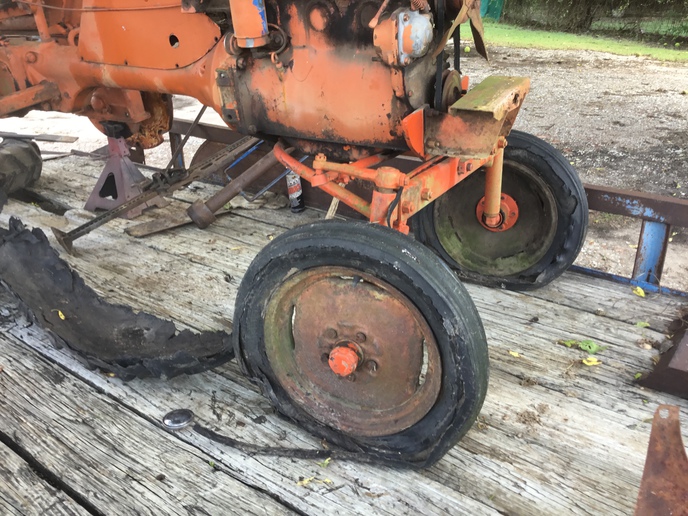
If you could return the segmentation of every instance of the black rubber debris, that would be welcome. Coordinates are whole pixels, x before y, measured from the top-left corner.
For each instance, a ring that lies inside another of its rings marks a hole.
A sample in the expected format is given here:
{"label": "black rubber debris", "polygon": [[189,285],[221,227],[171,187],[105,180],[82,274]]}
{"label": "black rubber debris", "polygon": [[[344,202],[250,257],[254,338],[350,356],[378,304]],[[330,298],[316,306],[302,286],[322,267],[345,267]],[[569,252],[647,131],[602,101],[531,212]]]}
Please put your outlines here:
{"label": "black rubber debris", "polygon": [[54,345],[71,348],[87,365],[109,371],[126,380],[148,377],[172,377],[182,374],[193,374],[213,368],[231,359],[233,355],[230,335],[223,331],[195,333],[188,330],[178,331],[174,323],[143,312],[136,312],[130,307],[106,302],[84,283],[83,279],[63,261],[40,229],[27,230],[17,218],[11,218],[8,230],[0,228],[0,280],[20,300],[30,317],[54,337]]}

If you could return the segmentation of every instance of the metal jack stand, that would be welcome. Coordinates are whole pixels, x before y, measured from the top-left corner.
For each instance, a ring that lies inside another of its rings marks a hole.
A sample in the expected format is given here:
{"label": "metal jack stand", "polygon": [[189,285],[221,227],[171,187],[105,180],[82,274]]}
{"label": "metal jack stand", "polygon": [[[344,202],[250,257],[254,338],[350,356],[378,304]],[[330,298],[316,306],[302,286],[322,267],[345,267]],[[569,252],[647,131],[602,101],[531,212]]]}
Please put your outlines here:
{"label": "metal jack stand", "polygon": [[[123,138],[108,137],[108,145],[109,157],[95,187],[85,205],[85,210],[94,211],[98,209],[111,210],[139,195],[143,192],[142,186],[147,180],[131,160],[129,146]],[[143,204],[135,207],[120,216],[129,219],[138,217],[146,208],[154,206],[163,207],[170,203],[159,195]]]}

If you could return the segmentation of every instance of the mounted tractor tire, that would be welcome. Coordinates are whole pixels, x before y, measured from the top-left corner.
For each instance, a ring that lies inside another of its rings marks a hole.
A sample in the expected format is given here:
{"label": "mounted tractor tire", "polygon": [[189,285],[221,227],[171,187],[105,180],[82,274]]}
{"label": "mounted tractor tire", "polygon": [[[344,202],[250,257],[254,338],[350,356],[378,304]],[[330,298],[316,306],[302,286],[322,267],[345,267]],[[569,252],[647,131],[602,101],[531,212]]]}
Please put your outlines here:
{"label": "mounted tractor tire", "polygon": [[366,452],[383,461],[423,467],[433,464],[467,432],[477,418],[486,393],[488,378],[488,356],[484,330],[472,300],[454,273],[424,246],[388,228],[355,222],[324,221],[294,229],[278,237],[259,253],[246,273],[237,295],[233,335],[236,356],[244,370],[283,414],[316,435],[349,450]]}
{"label": "mounted tractor tire", "polygon": [[575,260],[583,245],[588,223],[588,208],[586,194],[576,172],[560,152],[539,138],[521,131],[512,131],[507,140],[508,144],[505,150],[502,189],[502,206],[509,211],[510,223],[500,230],[491,230],[480,222],[480,206],[485,190],[485,171],[478,170],[415,216],[414,227],[417,238],[437,253],[462,279],[485,285],[515,290],[527,290],[544,286],[562,274]]}

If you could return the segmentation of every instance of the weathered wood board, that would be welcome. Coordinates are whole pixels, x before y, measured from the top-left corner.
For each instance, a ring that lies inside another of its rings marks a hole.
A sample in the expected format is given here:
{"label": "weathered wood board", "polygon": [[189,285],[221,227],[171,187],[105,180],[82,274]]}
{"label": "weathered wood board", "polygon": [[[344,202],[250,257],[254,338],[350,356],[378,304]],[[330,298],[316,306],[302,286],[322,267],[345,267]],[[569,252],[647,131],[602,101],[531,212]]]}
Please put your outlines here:
{"label": "weathered wood board", "polygon": [[[683,410],[683,435],[688,443],[688,401],[637,387],[633,375],[650,370],[655,349],[645,349],[647,341],[660,340],[686,300],[664,296],[638,298],[628,287],[568,273],[545,289],[525,294],[468,286],[484,322],[490,346],[491,374],[489,391],[479,422],[445,458],[429,470],[413,471],[335,460],[326,468],[312,461],[249,454],[217,444],[188,429],[171,435],[161,428],[161,417],[172,408],[191,408],[200,424],[245,442],[271,446],[319,448],[322,444],[303,430],[275,415],[268,401],[261,396],[232,363],[211,372],[169,380],[136,380],[128,383],[85,368],[68,351],[52,348],[45,333],[17,316],[0,318],[0,434],[25,450],[37,464],[53,472],[90,512],[109,514],[207,513],[398,514],[632,514],[636,500],[654,411],[659,403],[678,404]],[[236,210],[203,232],[188,226],[140,240],[124,235],[123,228],[151,218],[150,213],[135,221],[116,221],[77,241],[78,256],[65,257],[96,290],[112,301],[126,303],[194,329],[230,329],[236,289],[253,256],[276,235],[288,228],[322,217],[319,213],[292,214],[287,210]],[[98,173],[99,162],[73,158],[49,162],[36,192],[70,209],[65,217],[48,213],[33,205],[12,200],[0,217],[5,226],[10,215],[18,215],[30,226],[70,228],[85,220],[86,213],[74,208],[83,204]],[[601,365],[587,368],[579,361],[587,355],[556,343],[561,339],[591,339],[606,348],[598,355]],[[200,194],[208,195],[210,186],[180,191],[170,209],[182,209]],[[11,309],[12,301],[4,296],[0,300]],[[0,501],[7,490],[0,484]]]}

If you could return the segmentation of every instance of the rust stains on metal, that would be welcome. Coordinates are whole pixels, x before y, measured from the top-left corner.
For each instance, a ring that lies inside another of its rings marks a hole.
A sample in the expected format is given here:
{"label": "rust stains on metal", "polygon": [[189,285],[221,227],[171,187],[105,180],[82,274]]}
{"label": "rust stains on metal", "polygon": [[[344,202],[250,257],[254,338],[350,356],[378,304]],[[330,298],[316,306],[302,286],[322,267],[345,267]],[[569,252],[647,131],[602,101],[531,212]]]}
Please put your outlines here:
{"label": "rust stains on metal", "polygon": [[647,457],[635,514],[637,516],[661,516],[665,515],[680,516],[688,516],[688,460],[681,435],[678,406],[660,405],[654,416]]}
{"label": "rust stains on metal", "polygon": [[425,416],[437,400],[441,384],[441,362],[438,347],[430,327],[413,303],[402,293],[384,281],[354,269],[338,267],[319,267],[298,273],[288,279],[272,296],[266,308],[265,320],[267,353],[274,371],[282,386],[298,404],[328,424],[346,433],[361,436],[380,436],[399,432],[413,425]]}

